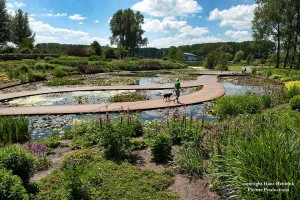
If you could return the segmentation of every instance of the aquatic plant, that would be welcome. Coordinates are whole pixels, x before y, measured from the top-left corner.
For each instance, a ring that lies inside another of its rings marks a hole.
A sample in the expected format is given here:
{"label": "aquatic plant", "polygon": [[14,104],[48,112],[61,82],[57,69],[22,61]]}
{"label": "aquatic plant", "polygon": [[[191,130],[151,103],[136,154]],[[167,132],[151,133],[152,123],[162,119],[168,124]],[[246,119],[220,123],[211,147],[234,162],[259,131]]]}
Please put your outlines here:
{"label": "aquatic plant", "polygon": [[133,93],[130,93],[126,94],[118,94],[112,97],[111,96],[110,102],[127,102],[142,101],[147,100],[149,99],[147,95],[143,94]]}
{"label": "aquatic plant", "polygon": [[10,117],[0,116],[0,146],[2,146],[11,143],[21,142],[25,142],[31,139],[31,134],[29,130],[29,120],[23,117]]}

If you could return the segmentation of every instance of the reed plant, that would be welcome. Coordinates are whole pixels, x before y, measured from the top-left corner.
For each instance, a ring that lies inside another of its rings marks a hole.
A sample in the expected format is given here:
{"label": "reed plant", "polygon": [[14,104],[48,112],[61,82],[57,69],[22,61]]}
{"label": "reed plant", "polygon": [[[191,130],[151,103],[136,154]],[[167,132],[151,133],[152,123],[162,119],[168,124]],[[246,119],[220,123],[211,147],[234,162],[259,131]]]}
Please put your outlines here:
{"label": "reed plant", "polygon": [[31,139],[31,134],[29,130],[29,120],[23,117],[8,117],[0,116],[0,146],[3,146],[10,143],[23,142],[25,142]]}
{"label": "reed plant", "polygon": [[214,113],[222,118],[226,118],[227,115],[233,116],[237,116],[239,114],[251,114],[260,113],[262,110],[262,102],[260,97],[251,94],[247,94],[245,95],[238,95],[226,96],[221,98],[216,101],[214,108]]}
{"label": "reed plant", "polygon": [[227,120],[221,123],[212,124],[203,142],[205,146],[213,151],[212,161],[215,165],[215,176],[222,182],[223,187],[227,189],[228,193],[231,198],[242,199],[300,199],[300,183],[299,179],[300,175],[299,171],[300,163],[300,128],[299,123],[300,117],[299,112],[295,111],[278,110],[277,112],[268,111],[264,114],[246,115]]}

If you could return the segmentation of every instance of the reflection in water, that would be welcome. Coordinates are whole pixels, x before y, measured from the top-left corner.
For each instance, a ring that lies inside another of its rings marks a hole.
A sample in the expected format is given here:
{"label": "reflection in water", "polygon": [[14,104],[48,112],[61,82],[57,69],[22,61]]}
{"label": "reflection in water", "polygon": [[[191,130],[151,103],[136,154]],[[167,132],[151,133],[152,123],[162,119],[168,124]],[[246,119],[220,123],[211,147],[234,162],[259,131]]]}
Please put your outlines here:
{"label": "reflection in water", "polygon": [[260,87],[254,86],[246,86],[238,85],[236,80],[229,79],[223,78],[218,81],[224,86],[226,90],[226,94],[224,95],[233,95],[240,94],[253,93],[261,95],[264,94],[264,90]]}

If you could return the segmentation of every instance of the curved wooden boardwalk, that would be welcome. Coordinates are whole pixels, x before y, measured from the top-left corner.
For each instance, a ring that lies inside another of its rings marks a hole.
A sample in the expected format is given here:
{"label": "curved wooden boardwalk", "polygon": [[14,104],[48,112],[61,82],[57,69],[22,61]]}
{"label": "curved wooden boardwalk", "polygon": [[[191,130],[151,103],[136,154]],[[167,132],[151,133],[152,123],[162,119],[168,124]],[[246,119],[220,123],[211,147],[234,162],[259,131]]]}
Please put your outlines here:
{"label": "curved wooden boardwalk", "polygon": [[[71,105],[43,106],[21,107],[2,107],[0,110],[0,115],[33,115],[56,114],[70,114],[93,113],[115,112],[129,109],[130,111],[141,110],[146,110],[179,106],[183,104],[188,105],[209,101],[224,95],[225,93],[225,89],[223,85],[218,82],[218,75],[202,75],[195,81],[183,82],[181,87],[193,87],[203,85],[203,89],[197,92],[181,96],[179,99],[181,104],[174,103],[173,101],[169,102],[164,102],[162,99],[132,102],[109,103],[95,104]],[[38,91],[30,91],[17,93],[1,94],[0,100],[3,100],[28,96],[51,93],[56,93],[78,91],[110,90],[137,90],[170,89],[175,86],[172,84],[156,84],[154,85],[149,85],[145,86],[137,85],[115,86],[106,86],[84,87],[57,89]]]}

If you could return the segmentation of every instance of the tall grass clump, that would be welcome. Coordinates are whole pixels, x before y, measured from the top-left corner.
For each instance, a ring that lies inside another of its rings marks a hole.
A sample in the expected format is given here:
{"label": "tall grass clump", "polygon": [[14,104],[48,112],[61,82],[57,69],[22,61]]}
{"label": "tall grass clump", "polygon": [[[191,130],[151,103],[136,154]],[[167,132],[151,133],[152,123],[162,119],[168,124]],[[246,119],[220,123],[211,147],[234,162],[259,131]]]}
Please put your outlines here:
{"label": "tall grass clump", "polygon": [[260,97],[254,95],[248,94],[244,95],[238,95],[226,96],[221,98],[217,100],[215,104],[214,109],[215,114],[221,117],[221,118],[225,118],[227,115],[234,116],[238,115],[239,114],[251,114],[260,113],[262,109],[262,102]]}
{"label": "tall grass clump", "polygon": [[0,116],[0,145],[2,146],[8,144],[8,143],[23,142],[27,141],[31,139],[31,134],[28,127],[29,125],[29,120],[23,117],[8,117]]}
{"label": "tall grass clump", "polygon": [[300,117],[299,113],[296,111],[279,110],[275,112],[266,111],[266,114],[240,117],[234,119],[229,122],[224,122],[216,127],[212,127],[206,139],[216,144],[216,148],[218,148],[218,152],[212,160],[216,165],[216,175],[222,183],[223,187],[227,189],[229,197],[237,199],[284,199],[291,200],[300,198],[300,171],[298,170],[300,166],[300,127],[299,123]]}
{"label": "tall grass clump", "polygon": [[200,147],[200,143],[196,143],[192,142],[193,143],[187,143],[180,147],[179,152],[175,155],[174,160],[174,162],[179,170],[179,171],[187,173],[194,176],[201,176],[204,170],[204,165],[203,160],[202,151]]}
{"label": "tall grass clump", "polygon": [[300,87],[296,85],[292,85],[287,89],[286,94],[287,95],[285,95],[288,100],[292,98],[297,95],[300,95]]}
{"label": "tall grass clump", "polygon": [[298,96],[294,96],[291,100],[290,98],[289,104],[290,102],[291,109],[296,110],[296,109],[300,110],[300,95],[296,95]]}

